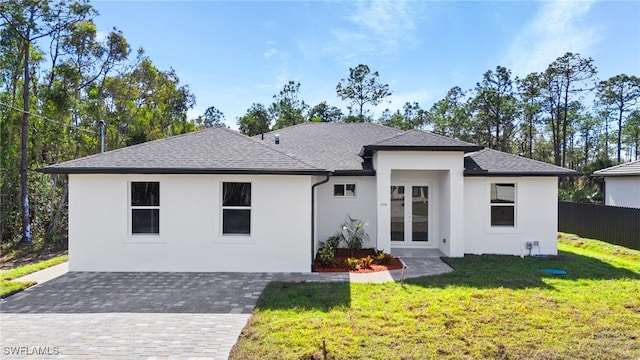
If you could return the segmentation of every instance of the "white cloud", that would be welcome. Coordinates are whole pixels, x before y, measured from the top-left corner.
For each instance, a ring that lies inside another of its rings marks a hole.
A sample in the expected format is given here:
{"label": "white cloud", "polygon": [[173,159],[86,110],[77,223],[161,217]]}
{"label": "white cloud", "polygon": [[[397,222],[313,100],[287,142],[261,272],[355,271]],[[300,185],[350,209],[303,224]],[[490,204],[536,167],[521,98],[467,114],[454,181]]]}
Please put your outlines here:
{"label": "white cloud", "polygon": [[415,41],[413,34],[415,29],[414,18],[420,14],[414,5],[413,11],[407,10],[407,1],[360,1],[353,3],[348,3],[350,7],[344,10],[351,15],[347,16],[348,26],[335,28],[331,30],[333,41],[325,46],[324,50],[331,55],[335,56],[338,63],[351,65],[359,56],[374,55],[388,55],[398,51],[400,46]]}
{"label": "white cloud", "polygon": [[264,57],[268,59],[269,58],[270,58],[278,53],[278,50],[274,48],[270,48],[264,53]]}
{"label": "white cloud", "polygon": [[576,1],[557,0],[555,1],[541,3],[541,9],[529,23],[525,25],[508,50],[501,63],[512,70],[517,75],[525,75],[532,72],[540,72],[545,70],[550,63],[567,52],[579,53],[586,57],[601,39],[600,28],[596,26],[584,24],[583,21],[593,5],[594,0]]}

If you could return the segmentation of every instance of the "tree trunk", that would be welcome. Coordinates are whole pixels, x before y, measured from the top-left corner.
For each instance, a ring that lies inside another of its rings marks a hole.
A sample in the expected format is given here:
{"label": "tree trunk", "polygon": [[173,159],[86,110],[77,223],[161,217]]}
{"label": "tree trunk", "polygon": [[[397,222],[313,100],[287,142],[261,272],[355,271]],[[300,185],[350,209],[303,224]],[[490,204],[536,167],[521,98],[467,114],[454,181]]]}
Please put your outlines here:
{"label": "tree trunk", "polygon": [[620,108],[619,109],[618,128],[617,145],[617,160],[619,164],[621,161],[621,142],[622,128],[623,108],[624,104],[621,104]]}
{"label": "tree trunk", "polygon": [[[30,221],[30,213],[28,195],[27,170],[28,164],[27,151],[28,133],[29,111],[29,61],[30,43],[29,38],[30,36],[28,29],[24,42],[24,72],[23,95],[23,111],[21,133],[21,164],[20,168],[21,182],[21,201],[22,233],[22,242],[28,244],[32,242],[31,226]],[[33,10],[31,13],[31,22],[33,19]]]}

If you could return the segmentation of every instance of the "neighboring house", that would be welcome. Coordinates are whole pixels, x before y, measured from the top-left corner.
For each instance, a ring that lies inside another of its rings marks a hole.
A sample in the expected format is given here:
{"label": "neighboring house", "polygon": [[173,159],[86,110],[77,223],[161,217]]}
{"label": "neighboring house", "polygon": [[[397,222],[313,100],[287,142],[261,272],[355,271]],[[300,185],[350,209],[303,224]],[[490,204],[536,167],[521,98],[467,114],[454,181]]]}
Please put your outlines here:
{"label": "neighboring house", "polygon": [[533,253],[557,254],[557,176],[574,175],[574,171],[418,130],[403,131],[374,124],[306,123],[250,138],[225,128],[213,128],[111,151],[46,167],[43,172],[69,174],[69,241],[70,271],[196,271],[309,272],[318,244],[337,232],[347,216],[363,220],[370,238],[367,246],[389,251],[395,248],[434,248],[451,257],[487,253],[521,255],[526,242],[539,241]]}
{"label": "neighboring house", "polygon": [[624,207],[640,208],[640,159],[632,162],[618,165],[593,172],[593,176],[603,177],[605,184],[604,197],[605,201],[605,205]]}

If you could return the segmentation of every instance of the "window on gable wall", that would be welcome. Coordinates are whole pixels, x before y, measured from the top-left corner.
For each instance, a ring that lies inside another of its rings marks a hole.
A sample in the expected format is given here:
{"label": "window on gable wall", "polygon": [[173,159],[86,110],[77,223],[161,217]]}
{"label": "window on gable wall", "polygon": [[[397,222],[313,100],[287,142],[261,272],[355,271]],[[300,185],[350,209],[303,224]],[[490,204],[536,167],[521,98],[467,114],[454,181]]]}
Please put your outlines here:
{"label": "window on gable wall", "polygon": [[514,183],[491,183],[491,226],[500,227],[515,227],[516,197],[516,187]]}
{"label": "window on gable wall", "polygon": [[224,235],[251,235],[251,183],[239,182],[223,182],[222,197],[222,226]]}
{"label": "window on gable wall", "polygon": [[355,197],[356,195],[356,185],[354,184],[334,184],[334,196],[337,197]]}
{"label": "window on gable wall", "polygon": [[131,202],[130,201],[131,212],[131,234],[159,234],[160,187],[159,182],[130,182]]}

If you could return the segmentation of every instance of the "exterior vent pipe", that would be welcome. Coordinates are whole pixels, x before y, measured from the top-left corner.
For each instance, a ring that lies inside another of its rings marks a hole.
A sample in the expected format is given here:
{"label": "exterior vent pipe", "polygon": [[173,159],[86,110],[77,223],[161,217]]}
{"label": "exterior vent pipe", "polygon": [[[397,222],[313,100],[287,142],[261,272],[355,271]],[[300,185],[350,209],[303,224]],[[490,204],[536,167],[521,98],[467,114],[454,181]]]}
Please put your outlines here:
{"label": "exterior vent pipe", "polygon": [[280,142],[280,134],[275,134],[275,144],[279,144]]}

